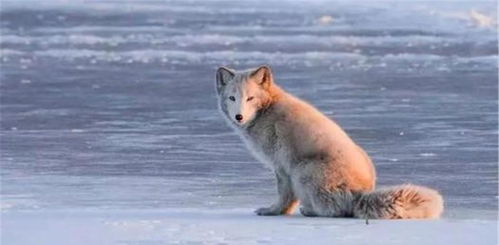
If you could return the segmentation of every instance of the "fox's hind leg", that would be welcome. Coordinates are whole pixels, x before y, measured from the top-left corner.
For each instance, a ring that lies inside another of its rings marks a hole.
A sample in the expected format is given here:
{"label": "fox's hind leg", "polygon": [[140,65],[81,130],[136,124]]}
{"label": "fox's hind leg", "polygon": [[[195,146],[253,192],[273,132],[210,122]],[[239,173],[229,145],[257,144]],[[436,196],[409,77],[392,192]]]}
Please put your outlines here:
{"label": "fox's hind leg", "polygon": [[354,197],[351,193],[340,188],[336,188],[331,190],[325,189],[321,183],[317,181],[317,179],[309,175],[301,175],[300,180],[300,185],[296,188],[299,194],[302,204],[301,213],[305,216],[341,217],[351,217],[353,214],[353,205],[352,205]]}
{"label": "fox's hind leg", "polygon": [[272,215],[276,215],[289,214],[293,213],[295,209],[299,203],[296,198],[292,188],[291,181],[288,175],[281,169],[277,169],[275,172],[277,181],[278,196],[278,200],[274,204],[269,207],[265,207],[255,210],[255,213],[259,215],[265,215],[267,216]]}
{"label": "fox's hind leg", "polygon": [[326,190],[319,188],[315,190],[316,194],[313,199],[314,207],[315,211],[319,216],[334,217],[353,217],[353,204],[354,196],[351,192],[342,190]]}
{"label": "fox's hind leg", "polygon": [[314,208],[312,204],[313,198],[312,196],[311,198],[312,192],[308,191],[309,188],[307,187],[308,183],[305,183],[308,181],[296,181],[299,182],[294,185],[295,195],[299,197],[301,206],[300,208],[300,212],[303,216],[312,217],[319,216],[314,210]]}

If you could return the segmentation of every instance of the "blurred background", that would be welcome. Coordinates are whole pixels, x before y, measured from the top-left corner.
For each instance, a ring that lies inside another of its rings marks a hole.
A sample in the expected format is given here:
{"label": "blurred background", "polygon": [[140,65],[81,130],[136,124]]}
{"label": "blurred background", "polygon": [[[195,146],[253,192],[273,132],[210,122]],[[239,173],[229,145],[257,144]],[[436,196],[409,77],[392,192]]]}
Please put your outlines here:
{"label": "blurred background", "polygon": [[[378,173],[378,186],[407,183],[428,185],[441,191],[446,201],[447,216],[464,216],[478,210],[494,212],[497,208],[498,164],[498,88],[497,1],[259,1],[40,1],[3,1],[1,2],[0,111],[1,210],[85,210],[189,208],[254,208],[271,203],[275,194],[272,173],[251,157],[239,139],[225,123],[217,111],[213,72],[223,64],[240,70],[266,63],[272,66],[276,82],[289,91],[311,102],[339,123],[373,157]],[[480,212],[484,216],[496,218],[488,212]]]}

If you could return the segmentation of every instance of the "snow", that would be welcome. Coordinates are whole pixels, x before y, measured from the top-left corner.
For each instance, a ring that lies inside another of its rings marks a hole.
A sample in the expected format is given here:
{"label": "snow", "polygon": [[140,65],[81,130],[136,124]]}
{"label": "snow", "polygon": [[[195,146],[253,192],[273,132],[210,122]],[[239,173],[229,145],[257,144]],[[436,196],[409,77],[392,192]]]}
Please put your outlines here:
{"label": "snow", "polygon": [[[4,244],[70,244],[74,245],[124,244],[146,245],[153,244],[294,244],[298,242],[312,244],[405,244],[409,245],[432,244],[497,244],[497,222],[492,219],[462,219],[458,220],[446,219],[433,221],[423,220],[399,220],[395,221],[379,220],[369,220],[367,225],[365,220],[332,218],[308,218],[301,216],[260,217],[252,214],[252,210],[242,209],[206,210],[180,208],[171,210],[139,211],[80,212],[76,213],[67,211],[47,212],[9,213],[3,215],[2,230],[8,230],[2,236]],[[26,236],[26,230],[31,234]]]}
{"label": "snow", "polygon": [[[497,244],[498,169],[497,40],[497,3],[493,1],[360,1],[278,1],[272,0],[232,1],[110,1],[6,0],[1,3],[0,102],[0,200],[2,244],[292,244]],[[445,212],[442,220],[422,221],[393,221],[371,220],[367,226],[364,220],[293,217],[257,217],[252,210],[271,204],[275,194],[274,175],[253,159],[218,113],[215,103],[214,72],[221,65],[244,69],[265,63],[271,65],[277,82],[289,91],[309,101],[337,121],[371,156],[376,166],[378,187],[406,183],[425,185],[439,190],[445,198]]]}

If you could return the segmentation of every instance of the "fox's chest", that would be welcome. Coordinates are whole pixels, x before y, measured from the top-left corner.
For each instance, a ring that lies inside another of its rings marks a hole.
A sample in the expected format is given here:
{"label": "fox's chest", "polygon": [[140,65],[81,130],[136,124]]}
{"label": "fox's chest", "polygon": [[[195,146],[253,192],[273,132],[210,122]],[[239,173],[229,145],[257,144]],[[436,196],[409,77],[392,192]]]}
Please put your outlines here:
{"label": "fox's chest", "polygon": [[275,127],[271,126],[267,127],[254,128],[253,130],[247,131],[242,135],[243,140],[250,151],[258,160],[270,167],[274,169],[278,167],[283,167],[286,169],[290,167],[286,165],[288,165],[289,161],[288,156],[285,144],[283,144],[282,140],[283,138],[276,131]]}

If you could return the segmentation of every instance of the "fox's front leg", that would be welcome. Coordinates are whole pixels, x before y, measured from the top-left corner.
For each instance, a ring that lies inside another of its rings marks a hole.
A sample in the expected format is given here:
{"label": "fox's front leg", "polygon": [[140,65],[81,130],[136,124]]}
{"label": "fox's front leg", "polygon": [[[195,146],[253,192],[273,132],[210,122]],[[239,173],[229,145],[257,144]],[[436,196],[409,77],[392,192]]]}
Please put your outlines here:
{"label": "fox's front leg", "polygon": [[255,211],[256,214],[268,216],[272,215],[276,215],[291,214],[299,204],[293,192],[292,187],[291,181],[289,176],[281,170],[277,170],[275,171],[277,182],[278,196],[278,200],[274,204],[269,207],[260,208]]}

